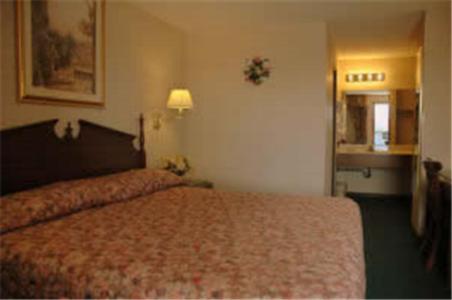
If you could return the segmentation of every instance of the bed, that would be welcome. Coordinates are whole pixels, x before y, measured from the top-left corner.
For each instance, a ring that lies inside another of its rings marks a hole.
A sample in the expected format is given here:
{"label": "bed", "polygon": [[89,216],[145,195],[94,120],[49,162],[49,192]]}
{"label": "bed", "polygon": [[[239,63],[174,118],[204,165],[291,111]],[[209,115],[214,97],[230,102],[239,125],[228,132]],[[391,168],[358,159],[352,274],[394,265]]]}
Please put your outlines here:
{"label": "bed", "polygon": [[[361,218],[358,205],[346,198],[310,197],[227,192],[186,186],[184,179],[166,171],[144,168],[144,154],[142,133],[139,138],[139,150],[131,146],[134,136],[84,121],[80,122],[80,135],[75,139],[70,128],[61,139],[52,132],[55,120],[18,128],[2,131],[2,162],[9,162],[1,170],[11,172],[13,165],[21,167],[21,178],[13,176],[2,182],[1,214],[0,227],[1,298],[24,298],[363,298],[365,294],[365,280]],[[16,161],[17,151],[27,143],[36,142],[37,132],[55,141],[45,154],[36,154],[43,164],[42,155],[52,154],[51,162],[64,162],[63,157],[74,159],[84,158],[84,164],[68,163],[67,168],[55,167],[45,168],[46,175],[37,183],[30,179],[36,177],[37,156],[28,159],[26,166]],[[107,143],[113,155],[99,158],[97,153]],[[16,153],[7,150],[15,145]],[[58,147],[67,147],[65,152]]]}

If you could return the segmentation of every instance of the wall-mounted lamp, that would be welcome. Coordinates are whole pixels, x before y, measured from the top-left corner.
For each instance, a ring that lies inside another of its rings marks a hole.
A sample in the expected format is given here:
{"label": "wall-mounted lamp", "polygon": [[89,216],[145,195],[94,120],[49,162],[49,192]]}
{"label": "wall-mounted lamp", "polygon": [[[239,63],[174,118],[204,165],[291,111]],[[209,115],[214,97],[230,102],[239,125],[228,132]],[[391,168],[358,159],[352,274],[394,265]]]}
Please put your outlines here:
{"label": "wall-mounted lamp", "polygon": [[178,115],[181,117],[183,114],[184,110],[188,110],[193,108],[193,103],[191,95],[188,89],[173,89],[170,93],[167,104],[168,109],[177,109],[178,111]]}
{"label": "wall-mounted lamp", "polygon": [[380,81],[384,81],[385,79],[385,73],[349,73],[347,74],[346,75],[346,81],[349,82],[363,82]]}
{"label": "wall-mounted lamp", "polygon": [[[189,90],[185,89],[173,89],[170,93],[167,103],[167,108],[171,109],[175,109],[178,111],[177,118],[181,118],[183,114],[184,110],[188,110],[193,108],[193,102]],[[162,121],[171,119],[171,117],[163,111],[159,109],[154,109],[151,113],[150,118],[152,122],[152,128],[158,131],[162,126]]]}

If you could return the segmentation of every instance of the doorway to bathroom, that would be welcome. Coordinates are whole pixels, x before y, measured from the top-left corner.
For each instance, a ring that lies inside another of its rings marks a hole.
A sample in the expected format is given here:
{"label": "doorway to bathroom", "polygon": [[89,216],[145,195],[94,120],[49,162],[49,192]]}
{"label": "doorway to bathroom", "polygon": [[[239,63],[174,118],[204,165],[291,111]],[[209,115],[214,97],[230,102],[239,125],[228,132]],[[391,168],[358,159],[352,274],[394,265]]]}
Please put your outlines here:
{"label": "doorway to bathroom", "polygon": [[336,63],[337,73],[337,81],[335,103],[334,107],[335,111],[334,184],[334,195],[346,195],[346,193],[413,196],[417,187],[418,160],[419,148],[418,144],[419,134],[418,128],[420,104],[420,51],[411,56],[403,57],[338,59]]}

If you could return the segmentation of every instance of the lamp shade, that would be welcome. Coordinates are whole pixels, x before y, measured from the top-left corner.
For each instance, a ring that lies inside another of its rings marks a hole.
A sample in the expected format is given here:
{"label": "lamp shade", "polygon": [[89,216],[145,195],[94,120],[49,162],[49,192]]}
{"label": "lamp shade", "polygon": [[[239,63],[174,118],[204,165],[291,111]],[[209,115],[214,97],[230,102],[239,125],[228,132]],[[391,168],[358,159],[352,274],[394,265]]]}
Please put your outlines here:
{"label": "lamp shade", "polygon": [[185,109],[191,109],[193,108],[193,104],[191,95],[188,89],[172,89],[170,93],[167,104],[167,107],[171,109],[178,109],[180,113],[181,111]]}

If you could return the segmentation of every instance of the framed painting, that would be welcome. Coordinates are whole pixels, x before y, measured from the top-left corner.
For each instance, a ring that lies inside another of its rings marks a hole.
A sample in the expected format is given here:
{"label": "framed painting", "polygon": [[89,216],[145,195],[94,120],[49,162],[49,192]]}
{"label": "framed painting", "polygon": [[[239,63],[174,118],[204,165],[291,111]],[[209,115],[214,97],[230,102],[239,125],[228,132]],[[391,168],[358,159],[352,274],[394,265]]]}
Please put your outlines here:
{"label": "framed painting", "polygon": [[49,0],[18,0],[16,4],[17,20],[17,45],[19,101],[31,103],[64,104],[101,106],[105,105],[105,4],[103,0],[77,0],[71,1]]}

